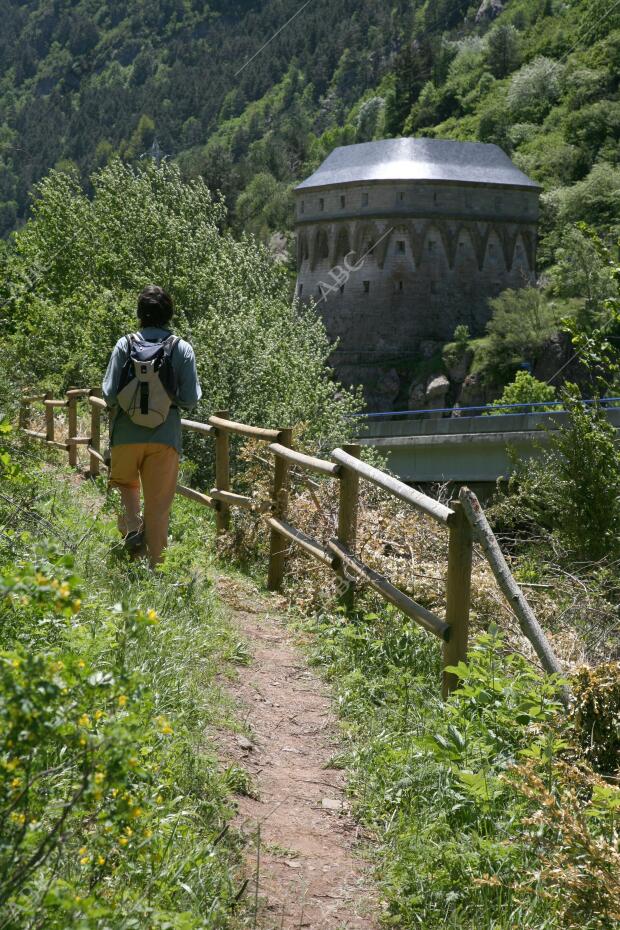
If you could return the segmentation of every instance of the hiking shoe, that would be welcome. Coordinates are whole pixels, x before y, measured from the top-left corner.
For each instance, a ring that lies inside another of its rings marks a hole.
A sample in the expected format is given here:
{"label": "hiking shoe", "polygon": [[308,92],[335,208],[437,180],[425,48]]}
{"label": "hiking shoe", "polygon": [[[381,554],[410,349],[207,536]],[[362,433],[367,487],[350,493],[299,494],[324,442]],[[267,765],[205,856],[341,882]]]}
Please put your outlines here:
{"label": "hiking shoe", "polygon": [[128,533],[124,538],[124,545],[126,550],[131,554],[136,554],[144,547],[144,531],[140,530],[136,530]]}

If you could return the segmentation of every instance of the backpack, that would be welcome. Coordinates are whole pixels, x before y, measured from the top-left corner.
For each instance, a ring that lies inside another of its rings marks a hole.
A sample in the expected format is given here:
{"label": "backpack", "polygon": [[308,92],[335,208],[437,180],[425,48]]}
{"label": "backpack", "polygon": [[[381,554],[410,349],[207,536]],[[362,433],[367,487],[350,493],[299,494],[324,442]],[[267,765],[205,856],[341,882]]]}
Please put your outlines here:
{"label": "backpack", "polygon": [[117,398],[118,404],[135,424],[150,428],[156,428],[165,422],[177,392],[177,381],[171,360],[172,354],[180,339],[172,335],[157,343],[145,342],[140,334],[127,335],[129,354],[121,373]]}

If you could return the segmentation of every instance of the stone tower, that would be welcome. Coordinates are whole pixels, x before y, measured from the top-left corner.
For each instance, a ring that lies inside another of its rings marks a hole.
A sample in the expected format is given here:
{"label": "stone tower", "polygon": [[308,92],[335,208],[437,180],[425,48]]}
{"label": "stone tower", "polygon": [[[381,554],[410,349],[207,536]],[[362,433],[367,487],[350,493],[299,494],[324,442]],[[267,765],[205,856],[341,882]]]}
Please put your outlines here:
{"label": "stone tower", "polygon": [[472,335],[482,333],[489,316],[488,300],[504,290],[534,283],[539,187],[514,165],[508,156],[495,145],[447,140],[400,138],[336,148],[313,175],[296,187],[296,216],[298,263],[297,297],[316,301],[330,337],[339,341],[331,360],[341,381],[362,384],[373,407],[373,387],[387,372],[405,371],[415,363],[427,346],[451,340],[457,324],[467,324]]}

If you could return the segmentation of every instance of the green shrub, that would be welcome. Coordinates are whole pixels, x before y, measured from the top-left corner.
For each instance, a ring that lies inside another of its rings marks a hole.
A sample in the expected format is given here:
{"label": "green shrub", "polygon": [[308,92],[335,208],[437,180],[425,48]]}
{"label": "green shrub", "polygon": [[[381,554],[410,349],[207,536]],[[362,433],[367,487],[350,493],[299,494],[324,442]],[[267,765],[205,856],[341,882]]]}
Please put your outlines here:
{"label": "green shrub", "polygon": [[515,471],[509,482],[508,493],[498,506],[496,517],[500,525],[551,531],[557,537],[564,560],[595,561],[603,559],[614,560],[620,553],[620,458],[616,444],[616,433],[598,402],[586,408],[574,394],[566,393],[564,399],[569,423],[550,435],[549,441],[540,458],[518,463]]}
{"label": "green shrub", "polygon": [[573,682],[573,689],[576,699],[574,711],[574,722],[577,735],[586,758],[596,771],[610,777],[616,777],[620,770],[620,662],[610,662],[594,668],[585,667],[579,670]]}
{"label": "green shrub", "polygon": [[[506,386],[500,398],[493,402],[493,406],[502,407],[496,411],[489,411],[487,415],[493,416],[511,412],[520,413],[539,412],[555,408],[548,406],[526,407],[522,405],[531,404],[554,400],[556,393],[555,387],[540,381],[526,371],[520,371],[516,373],[514,381]],[[520,409],[511,411],[505,407],[512,404],[519,405]]]}
{"label": "green shrub", "polygon": [[515,120],[519,121],[540,122],[554,103],[559,99],[561,91],[561,81],[563,70],[559,62],[541,56],[528,63],[513,75],[509,86],[507,98],[510,109]]}
{"label": "green shrub", "polygon": [[559,307],[548,300],[540,290],[531,287],[517,290],[507,290],[491,301],[492,316],[487,325],[486,361],[491,377],[500,382],[505,381],[524,360],[533,364],[537,361],[546,342],[560,327],[561,315]]}
{"label": "green shrub", "polygon": [[[191,576],[196,534],[204,531],[199,516],[180,505],[176,510],[172,529],[177,540],[164,571],[151,575],[109,553],[113,530],[108,507],[93,507],[93,489],[87,485],[63,484],[41,472],[35,450],[26,449],[14,459],[24,467],[14,476],[2,464],[0,506],[0,923],[9,930],[39,926],[51,930],[122,930],[133,926],[155,930],[224,930],[233,924],[235,848],[226,839],[229,785],[218,771],[204,737],[205,725],[222,712],[217,692],[209,685],[237,644],[214,609],[207,585]],[[37,467],[36,486],[29,480],[33,464]],[[79,550],[79,558],[66,553],[69,547]],[[5,444],[14,453],[10,433]],[[187,530],[187,544],[178,542]]]}
{"label": "green shrub", "polygon": [[92,177],[93,194],[89,199],[73,176],[54,172],[39,186],[31,220],[17,236],[8,260],[7,349],[14,380],[58,390],[73,384],[99,384],[115,340],[136,327],[135,310],[137,294],[147,282],[156,282],[170,290],[176,302],[175,329],[194,343],[204,395],[201,408],[206,414],[228,407],[238,420],[275,426],[305,424],[308,433],[334,443],[348,431],[345,415],[360,403],[333,381],[327,362],[331,349],[323,326],[316,313],[293,304],[287,272],[253,238],[245,237],[239,242],[220,231],[226,212],[201,181],[182,182],[178,167],[166,162],[159,167],[144,164],[135,170],[116,161]]}

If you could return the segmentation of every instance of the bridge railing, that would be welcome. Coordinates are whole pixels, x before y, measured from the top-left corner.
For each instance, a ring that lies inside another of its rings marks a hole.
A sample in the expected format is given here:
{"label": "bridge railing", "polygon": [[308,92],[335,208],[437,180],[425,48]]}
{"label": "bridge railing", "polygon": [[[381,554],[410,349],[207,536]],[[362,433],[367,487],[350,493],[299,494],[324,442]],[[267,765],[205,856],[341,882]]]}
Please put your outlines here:
{"label": "bridge railing", "polygon": [[[360,422],[384,420],[392,418],[397,419],[442,415],[447,414],[456,419],[475,415],[495,414],[503,416],[520,415],[531,412],[552,414],[564,410],[565,404],[563,400],[482,405],[458,406],[439,408],[430,408],[396,411],[386,411],[352,414],[351,418]],[[585,406],[599,405],[610,408],[614,405],[620,405],[620,397],[605,397],[593,399],[582,399],[578,402]],[[500,415],[497,411],[503,411]]]}
{"label": "bridge railing", "polygon": [[[289,553],[295,546],[340,577],[341,602],[349,609],[354,606],[356,584],[362,582],[442,642],[442,692],[444,697],[457,686],[457,677],[448,669],[467,659],[472,565],[472,527],[460,502],[454,499],[448,506],[410,487],[391,475],[360,460],[360,445],[348,445],[333,450],[328,459],[318,458],[293,449],[292,429],[267,429],[230,420],[228,411],[217,411],[205,423],[182,418],[182,429],[200,434],[215,446],[215,485],[207,492],[179,484],[176,493],[214,510],[218,534],[229,529],[231,510],[237,508],[254,512],[263,520],[270,539],[267,587],[274,591],[281,590]],[[383,575],[361,560],[356,551],[360,481],[370,483],[435,521],[446,530],[449,538],[445,617],[441,617],[417,602]],[[96,477],[107,466],[102,449],[101,419],[108,409],[96,389],[72,388],[59,400],[46,393],[23,397],[20,410],[20,427],[26,436],[67,453],[70,467],[78,467],[78,449],[82,445],[89,456],[89,474]],[[290,497],[290,471],[292,466],[336,483],[338,490],[338,525],[336,535],[325,544],[294,525]],[[270,499],[263,502],[254,496],[236,493],[231,486],[230,435],[237,435],[262,442],[273,461]],[[90,415],[89,435],[80,434],[78,424],[88,420],[78,416],[78,404],[86,404]],[[45,430],[31,428],[34,405],[40,405],[44,414]],[[56,410],[67,412],[60,437],[55,417]]]}

